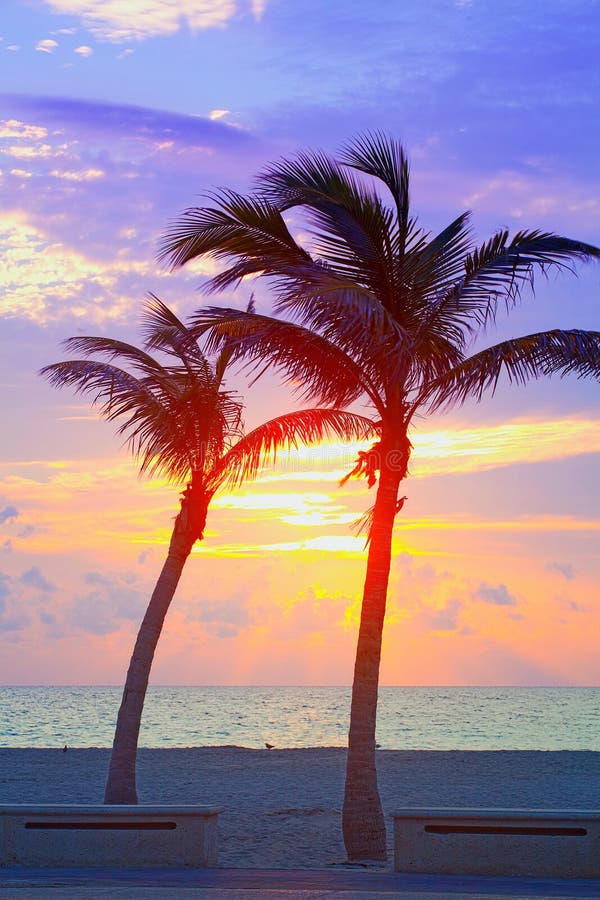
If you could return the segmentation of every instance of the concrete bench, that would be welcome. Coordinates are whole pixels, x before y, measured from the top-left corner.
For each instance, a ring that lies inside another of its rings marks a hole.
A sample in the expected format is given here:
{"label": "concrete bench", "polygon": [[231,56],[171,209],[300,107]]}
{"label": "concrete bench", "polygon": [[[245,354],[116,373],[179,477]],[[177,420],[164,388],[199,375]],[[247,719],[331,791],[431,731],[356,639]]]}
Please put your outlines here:
{"label": "concrete bench", "polygon": [[408,808],[394,813],[394,867],[396,871],[417,873],[576,877],[600,877],[600,811],[508,809],[430,809]]}
{"label": "concrete bench", "polygon": [[0,866],[62,867],[81,866],[170,867],[209,867],[217,864],[217,818],[220,808],[191,806],[75,805],[22,805],[0,806]]}

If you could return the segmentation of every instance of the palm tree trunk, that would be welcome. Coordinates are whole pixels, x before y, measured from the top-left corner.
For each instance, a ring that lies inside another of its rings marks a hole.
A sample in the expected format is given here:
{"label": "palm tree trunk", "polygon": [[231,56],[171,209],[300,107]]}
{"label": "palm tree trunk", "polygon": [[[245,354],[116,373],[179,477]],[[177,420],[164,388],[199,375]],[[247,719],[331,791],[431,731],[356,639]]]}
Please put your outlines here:
{"label": "palm tree trunk", "polygon": [[391,558],[392,533],[397,506],[398,487],[406,472],[406,466],[390,466],[384,457],[381,466],[379,483],[372,524],[353,681],[348,749],[342,821],[344,841],[349,859],[387,860],[385,823],[378,788],[375,758],[375,736],[381,645]]}
{"label": "palm tree trunk", "polygon": [[[104,798],[104,804],[137,804],[136,773],[137,747],[142,714],[153,658],[168,610],[174,595],[185,563],[196,540],[202,538],[203,523],[198,533],[197,511],[193,527],[189,522],[188,501],[184,499],[174,527],[167,556],[139,630],[130,662],[118,714]],[[200,517],[205,522],[206,512],[205,508]]]}

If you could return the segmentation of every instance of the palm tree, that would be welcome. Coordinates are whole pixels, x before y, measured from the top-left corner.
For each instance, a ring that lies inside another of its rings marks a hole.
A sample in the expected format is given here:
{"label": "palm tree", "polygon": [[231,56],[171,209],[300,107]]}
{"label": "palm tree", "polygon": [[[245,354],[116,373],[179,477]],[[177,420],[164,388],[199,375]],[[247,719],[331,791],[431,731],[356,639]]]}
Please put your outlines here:
{"label": "palm tree", "polygon": [[[165,561],[138,633],[127,674],[118,716],[104,800],[108,804],[137,803],[136,762],[139,729],[152,662],[158,640],[185,563],[196,541],[202,541],[210,501],[218,489],[234,486],[256,474],[265,456],[274,458],[279,448],[322,441],[327,435],[350,440],[374,432],[369,420],[342,410],[322,409],[301,410],[269,420],[244,436],[242,428],[243,405],[234,394],[224,389],[224,375],[232,354],[226,343],[212,365],[189,329],[158,298],[151,295],[144,312],[144,349],[105,337],[74,337],[65,342],[66,349],[84,356],[44,367],[40,372],[57,387],[74,387],[77,393],[90,396],[106,420],[120,422],[118,433],[123,434],[143,474],[161,475],[184,488]],[[166,358],[163,363],[149,353],[157,350]]]}
{"label": "palm tree", "polygon": [[[407,474],[411,448],[409,430],[415,418],[493,389],[501,376],[519,384],[546,375],[571,373],[598,378],[600,371],[600,333],[580,330],[554,330],[527,335],[473,352],[473,340],[492,322],[502,303],[510,310],[538,270],[570,268],[573,262],[599,256],[596,247],[541,231],[499,232],[479,247],[474,244],[466,212],[434,236],[425,231],[411,214],[409,202],[409,166],[401,144],[377,132],[352,141],[335,160],[318,151],[273,164],[260,174],[255,192],[245,197],[228,190],[211,195],[211,206],[187,210],[165,233],[160,255],[174,267],[207,253],[224,263],[223,271],[207,282],[206,290],[216,292],[248,276],[265,276],[274,287],[274,318],[234,309],[208,308],[192,319],[214,348],[235,336],[234,355],[255,367],[278,369],[289,383],[300,384],[307,400],[339,407],[362,399],[378,423],[378,442],[360,454],[354,473],[378,484],[374,506],[369,514],[369,546],[353,682],[342,830],[349,859],[386,859],[386,835],[375,766],[375,730],[381,645],[395,517],[405,501],[398,493]],[[309,237],[301,245],[292,235],[291,227]]]}

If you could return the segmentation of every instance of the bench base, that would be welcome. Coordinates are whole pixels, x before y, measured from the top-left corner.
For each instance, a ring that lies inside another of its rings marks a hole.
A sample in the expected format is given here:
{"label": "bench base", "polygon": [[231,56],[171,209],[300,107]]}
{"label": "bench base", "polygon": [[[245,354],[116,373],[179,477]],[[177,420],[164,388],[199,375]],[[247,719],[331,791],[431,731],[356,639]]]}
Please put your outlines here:
{"label": "bench base", "polygon": [[0,806],[0,866],[63,867],[80,866],[205,867],[217,865],[217,818],[220,808],[190,806],[70,805],[31,805]]}
{"label": "bench base", "polygon": [[433,809],[411,808],[394,813],[394,867],[396,871],[416,873],[575,877],[600,877],[600,812],[571,810]]}

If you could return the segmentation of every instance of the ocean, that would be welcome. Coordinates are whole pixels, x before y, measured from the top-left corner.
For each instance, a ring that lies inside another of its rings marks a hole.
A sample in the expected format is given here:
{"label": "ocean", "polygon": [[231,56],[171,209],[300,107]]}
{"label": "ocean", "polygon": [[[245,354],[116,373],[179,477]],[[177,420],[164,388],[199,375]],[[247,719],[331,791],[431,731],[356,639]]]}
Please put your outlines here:
{"label": "ocean", "polygon": [[[386,749],[485,750],[600,750],[600,688],[509,687],[381,687],[379,701],[377,742]],[[250,748],[263,748],[266,741],[279,748],[346,746],[351,688],[342,687],[152,687],[148,690],[139,743],[142,747],[164,748],[233,745]],[[118,687],[60,687],[0,687],[0,747],[110,747],[121,693]]]}

